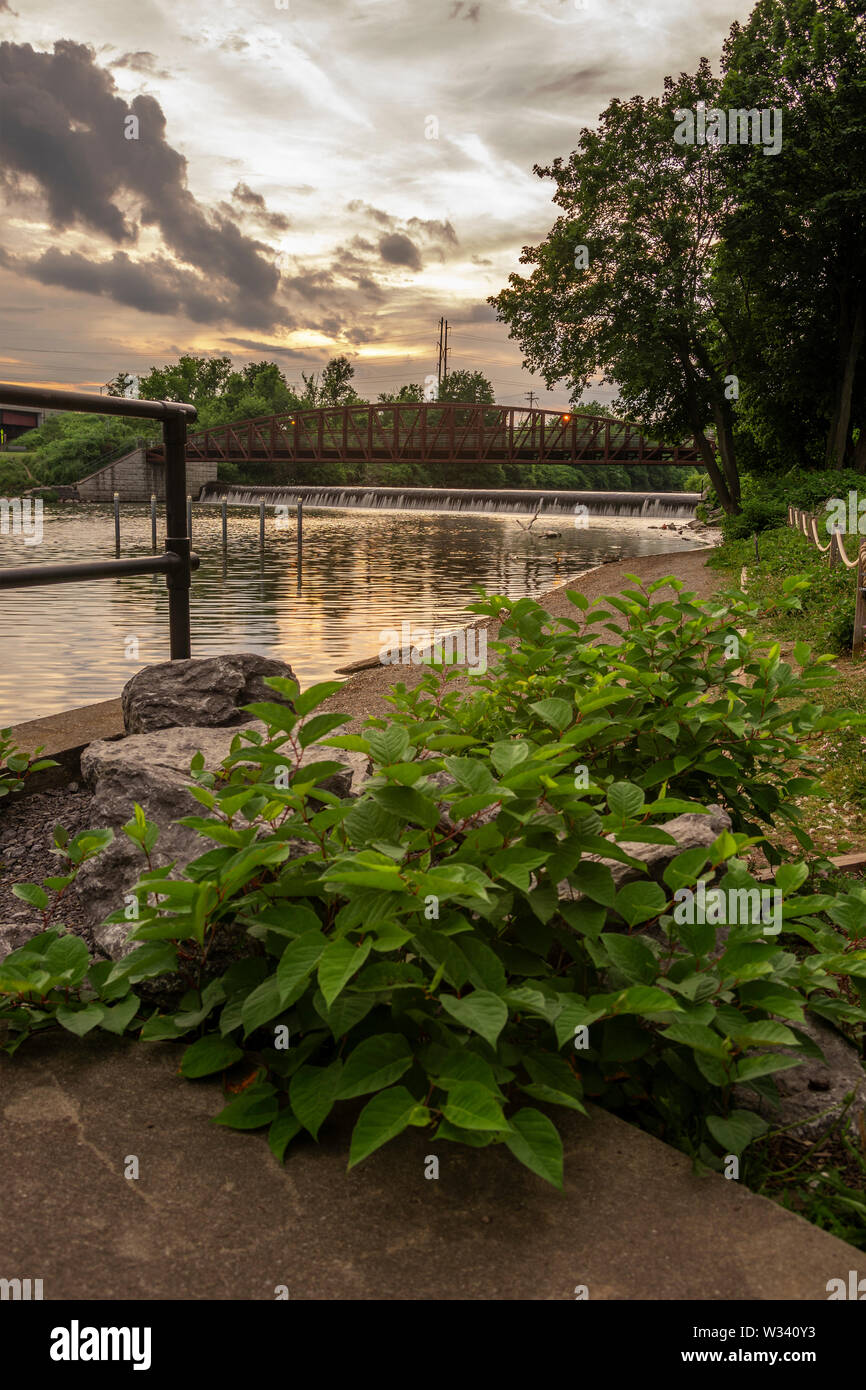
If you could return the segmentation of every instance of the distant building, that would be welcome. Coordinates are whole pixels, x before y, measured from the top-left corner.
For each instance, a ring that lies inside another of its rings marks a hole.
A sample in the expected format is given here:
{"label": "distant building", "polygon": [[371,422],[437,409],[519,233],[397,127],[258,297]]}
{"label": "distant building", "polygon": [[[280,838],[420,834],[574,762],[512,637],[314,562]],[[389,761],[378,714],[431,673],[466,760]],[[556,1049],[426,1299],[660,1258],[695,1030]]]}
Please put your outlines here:
{"label": "distant building", "polygon": [[29,430],[40,427],[43,422],[46,412],[42,409],[8,406],[0,402],[0,447],[5,447]]}

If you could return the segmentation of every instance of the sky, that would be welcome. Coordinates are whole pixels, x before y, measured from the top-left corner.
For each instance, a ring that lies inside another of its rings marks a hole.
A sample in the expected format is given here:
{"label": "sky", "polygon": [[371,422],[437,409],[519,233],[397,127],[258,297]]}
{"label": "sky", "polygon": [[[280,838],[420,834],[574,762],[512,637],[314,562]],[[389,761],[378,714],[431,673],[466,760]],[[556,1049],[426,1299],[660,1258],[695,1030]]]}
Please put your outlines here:
{"label": "sky", "polygon": [[[277,361],[291,382],[340,353],[354,361],[356,389],[367,398],[436,373],[439,317],[451,323],[449,367],[485,371],[502,404],[525,405],[531,389],[543,406],[567,405],[564,385],[549,391],[521,365],[521,352],[486,301],[518,270],[521,247],[541,243],[556,218],[551,182],[534,175],[532,166],[569,153],[612,98],[660,94],[664,75],[694,70],[701,55],[717,63],[730,23],[749,14],[752,0],[329,0],[79,0],[67,7],[41,0],[0,0],[0,380],[95,390],[121,370],[139,374],[188,352],[231,354],[235,365],[264,358]],[[601,386],[588,394],[609,401],[616,391]]]}

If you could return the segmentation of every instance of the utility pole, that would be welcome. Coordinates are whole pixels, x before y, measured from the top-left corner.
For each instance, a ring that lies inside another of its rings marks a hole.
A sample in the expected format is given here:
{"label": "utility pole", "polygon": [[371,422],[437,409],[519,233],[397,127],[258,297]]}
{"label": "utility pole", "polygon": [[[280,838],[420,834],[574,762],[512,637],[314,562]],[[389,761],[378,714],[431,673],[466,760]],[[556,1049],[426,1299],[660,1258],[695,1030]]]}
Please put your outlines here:
{"label": "utility pole", "polygon": [[443,334],[444,318],[440,316],[439,325],[438,358],[437,371],[437,379],[439,390],[441,390],[442,380],[443,352]]}
{"label": "utility pole", "polygon": [[529,407],[531,410],[534,406],[535,402],[538,398],[537,393],[533,390],[528,391],[530,392],[524,393],[525,397],[529,402]]}
{"label": "utility pole", "polygon": [[451,329],[447,320],[445,320],[444,327],[444,344],[443,367],[443,380],[447,379],[448,371],[447,361],[448,357],[448,336]]}

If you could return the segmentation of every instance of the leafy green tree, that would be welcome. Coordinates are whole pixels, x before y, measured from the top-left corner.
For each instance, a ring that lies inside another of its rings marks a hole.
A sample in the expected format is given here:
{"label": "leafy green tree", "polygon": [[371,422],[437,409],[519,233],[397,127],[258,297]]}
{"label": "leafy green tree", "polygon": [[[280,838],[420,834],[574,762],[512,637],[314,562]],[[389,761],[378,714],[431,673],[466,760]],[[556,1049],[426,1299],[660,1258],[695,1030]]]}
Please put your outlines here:
{"label": "leafy green tree", "polygon": [[740,353],[741,397],[736,413],[756,444],[749,462],[757,467],[836,466],[855,461],[866,470],[866,36],[863,0],[761,0],[745,25],[734,24],[724,50],[720,105],[729,109],[780,108],[783,112],[781,149],[768,158],[759,147],[732,146],[724,151],[724,166],[737,203],[724,225],[717,286]]}
{"label": "leafy green tree", "polygon": [[232,372],[231,356],[196,356],[187,354],[180,357],[177,363],[167,364],[163,368],[153,367],[149,373],[141,377],[139,383],[139,396],[143,399],[180,401],[191,403],[197,406],[221,394],[225,389]]}
{"label": "leafy green tree", "polygon": [[459,370],[446,374],[439,392],[438,400],[474,404],[495,404],[495,394],[491,381],[480,371]]}
{"label": "leafy green tree", "polygon": [[307,407],[335,406],[349,404],[366,404],[351,386],[355,368],[346,356],[331,358],[320,375],[301,373],[304,386],[302,402]]}
{"label": "leafy green tree", "polygon": [[526,365],[543,376],[548,388],[563,380],[577,399],[599,373],[619,388],[621,402],[629,414],[674,443],[693,432],[724,508],[735,512],[740,497],[731,406],[725,390],[733,352],[713,298],[712,278],[716,242],[732,198],[716,148],[675,143],[675,109],[715,104],[719,85],[704,59],[695,75],[665,80],[663,98],[614,100],[601,115],[598,130],[583,129],[576,152],[534,172],[555,182],[554,201],[564,210],[541,246],[524,248],[522,263],[534,266],[531,276],[511,275],[508,287],[490,300],[523,348]]}
{"label": "leafy green tree", "polygon": [[406,383],[401,386],[397,392],[388,392],[379,394],[378,401],[383,403],[418,402],[424,402],[424,386],[418,383]]}
{"label": "leafy green tree", "polygon": [[115,377],[105,384],[105,389],[108,395],[118,397],[125,397],[131,395],[134,386],[136,381],[135,377],[121,370]]}

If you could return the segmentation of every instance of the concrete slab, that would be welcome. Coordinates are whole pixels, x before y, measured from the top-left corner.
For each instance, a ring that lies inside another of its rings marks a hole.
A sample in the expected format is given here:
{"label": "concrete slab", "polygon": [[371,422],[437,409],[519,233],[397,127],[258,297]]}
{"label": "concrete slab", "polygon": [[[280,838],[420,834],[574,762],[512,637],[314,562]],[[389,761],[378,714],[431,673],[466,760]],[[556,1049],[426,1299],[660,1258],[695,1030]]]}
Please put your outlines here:
{"label": "concrete slab", "polygon": [[[185,1081],[177,1075],[179,1047],[90,1036],[81,1040],[43,1036],[0,1062],[0,1183],[4,1213],[0,1277],[43,1278],[45,1299],[273,1299],[278,1285],[286,1285],[291,1299],[340,1300],[573,1300],[579,1284],[596,1300],[827,1300],[826,1282],[862,1265],[860,1252],[729,1180],[694,1177],[686,1157],[605,1112],[594,1110],[589,1118],[557,1112],[566,1145],[567,1191],[560,1195],[520,1167],[504,1149],[468,1151],[411,1130],[348,1175],[345,1170],[350,1118],[323,1135],[321,1144],[297,1140],[283,1169],[270,1156],[263,1134],[239,1134],[208,1123],[221,1103],[218,1083]],[[440,1158],[440,1179],[425,1180],[425,1157]],[[139,1179],[123,1177],[128,1155],[139,1159]]]}
{"label": "concrete slab", "polygon": [[42,756],[52,758],[58,762],[59,768],[43,770],[28,777],[25,789],[29,791],[40,791],[62,784],[80,775],[80,754],[88,744],[97,739],[109,739],[122,736],[125,732],[120,698],[116,698],[68,710],[12,726],[12,736],[18,748],[32,756],[37,747],[42,747]]}

